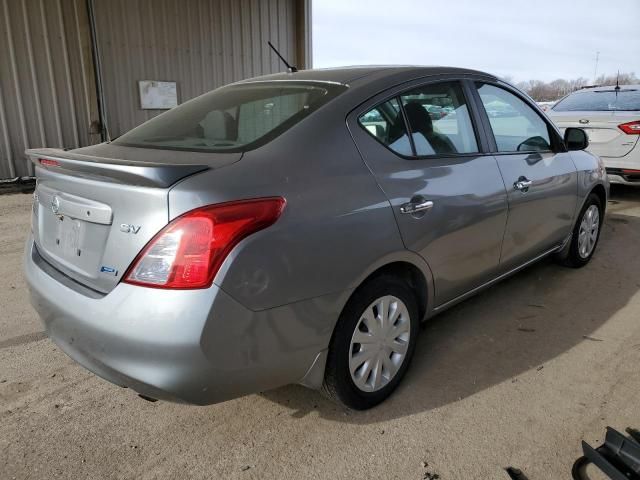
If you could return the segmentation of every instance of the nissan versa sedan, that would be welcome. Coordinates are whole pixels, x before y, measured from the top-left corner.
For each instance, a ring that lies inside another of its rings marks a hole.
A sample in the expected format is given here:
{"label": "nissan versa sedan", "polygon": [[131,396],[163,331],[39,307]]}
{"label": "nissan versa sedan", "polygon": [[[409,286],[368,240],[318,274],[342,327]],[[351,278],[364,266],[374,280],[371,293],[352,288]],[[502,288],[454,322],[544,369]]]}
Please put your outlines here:
{"label": "nissan versa sedan", "polygon": [[635,186],[640,186],[640,85],[618,85],[583,89],[570,94],[562,99],[547,113],[561,130],[568,127],[581,127],[586,131],[590,144],[588,150],[601,157],[604,162],[610,182]]}
{"label": "nissan versa sedan", "polygon": [[[358,67],[277,74],[243,81],[209,92],[156,117],[111,142],[69,151],[42,149],[26,151],[37,171],[30,238],[27,242],[24,263],[33,302],[52,340],[85,368],[118,385],[130,387],[145,398],[208,404],[293,383],[324,391],[330,397],[353,409],[367,409],[386,399],[399,384],[412,359],[421,322],[549,254],[565,265],[579,268],[590,261],[599,238],[608,192],[605,169],[598,157],[584,151],[588,142],[583,130],[567,128],[563,137],[529,97],[492,75],[464,69],[437,67]],[[439,106],[442,114],[434,117],[426,106]]]}

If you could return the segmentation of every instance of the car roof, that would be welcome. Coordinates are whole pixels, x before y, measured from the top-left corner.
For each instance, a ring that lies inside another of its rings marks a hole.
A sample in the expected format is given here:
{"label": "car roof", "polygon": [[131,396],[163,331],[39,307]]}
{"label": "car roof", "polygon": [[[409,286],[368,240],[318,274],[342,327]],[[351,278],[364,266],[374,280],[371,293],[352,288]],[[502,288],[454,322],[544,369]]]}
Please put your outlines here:
{"label": "car roof", "polygon": [[330,82],[346,85],[352,85],[364,81],[369,77],[375,76],[376,79],[382,79],[386,77],[406,77],[406,78],[448,74],[453,75],[480,75],[496,79],[495,76],[476,70],[443,66],[375,65],[366,65],[362,66],[351,66],[331,68],[301,70],[293,73],[284,72],[256,77],[244,80],[239,83],[246,83],[264,81],[280,81],[284,80],[295,81],[307,81]]}

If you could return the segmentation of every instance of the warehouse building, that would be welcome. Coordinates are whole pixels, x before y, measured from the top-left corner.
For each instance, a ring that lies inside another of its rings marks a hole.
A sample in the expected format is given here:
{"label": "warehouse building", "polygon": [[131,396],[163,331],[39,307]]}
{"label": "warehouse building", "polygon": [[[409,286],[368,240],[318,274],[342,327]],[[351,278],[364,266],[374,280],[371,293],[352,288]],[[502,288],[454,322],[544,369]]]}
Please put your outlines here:
{"label": "warehouse building", "polygon": [[311,0],[0,0],[0,180],[33,175],[32,166],[26,162],[23,152],[26,148],[46,147],[75,148],[111,139],[173,106],[222,85],[245,78],[284,70],[284,66],[268,46],[268,40],[276,45],[284,57],[302,69],[311,66]]}

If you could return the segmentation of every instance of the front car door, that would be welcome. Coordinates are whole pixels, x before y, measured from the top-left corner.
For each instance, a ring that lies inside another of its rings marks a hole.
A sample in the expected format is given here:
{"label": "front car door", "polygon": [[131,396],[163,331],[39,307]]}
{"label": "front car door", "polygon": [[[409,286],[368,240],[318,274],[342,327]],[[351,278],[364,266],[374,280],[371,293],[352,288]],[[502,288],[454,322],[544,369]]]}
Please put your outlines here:
{"label": "front car door", "polygon": [[475,97],[495,156],[508,193],[509,212],[501,256],[501,271],[506,272],[560,245],[569,235],[573,226],[577,199],[577,175],[576,168],[559,135],[549,122],[516,91],[504,85],[480,82],[475,84],[477,93]]}
{"label": "front car door", "polygon": [[455,80],[426,82],[422,80],[379,94],[349,115],[348,125],[364,159],[391,203],[405,246],[421,255],[430,266],[434,279],[436,307],[463,294],[493,278],[497,273],[507,213],[507,204],[505,188],[495,157],[486,153],[487,143],[474,126],[472,118],[475,114],[468,109],[470,88]]}

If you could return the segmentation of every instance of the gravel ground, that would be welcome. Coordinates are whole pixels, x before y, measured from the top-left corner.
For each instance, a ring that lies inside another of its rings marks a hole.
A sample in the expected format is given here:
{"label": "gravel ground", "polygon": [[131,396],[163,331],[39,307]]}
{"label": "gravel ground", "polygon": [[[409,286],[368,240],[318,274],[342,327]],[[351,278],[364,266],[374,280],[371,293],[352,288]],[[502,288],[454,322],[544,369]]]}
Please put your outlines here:
{"label": "gravel ground", "polygon": [[22,244],[28,228],[30,195],[0,195],[0,479],[222,478],[255,479],[347,478],[450,479],[509,479],[503,468],[513,465],[523,470],[530,480],[569,479],[571,463],[580,455],[580,440],[599,445],[608,424],[620,430],[627,426],[639,426],[640,364],[640,190],[614,189],[598,252],[589,266],[579,270],[563,269],[546,260],[435,318],[422,331],[413,365],[396,395],[371,412],[349,412],[330,403],[314,392],[296,385],[207,407],[145,402],[129,390],[118,388],[92,375],[65,356],[47,337],[29,304],[21,269]]}

